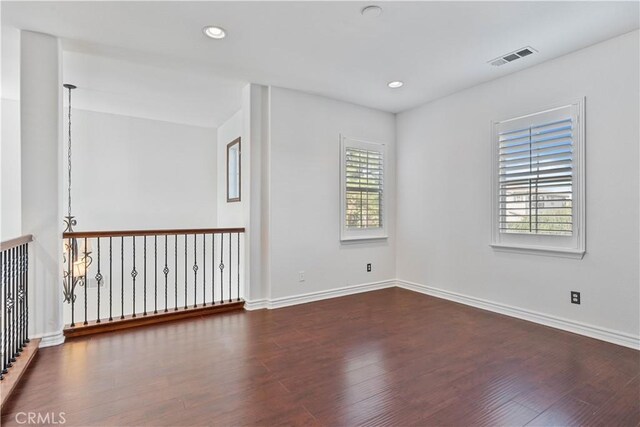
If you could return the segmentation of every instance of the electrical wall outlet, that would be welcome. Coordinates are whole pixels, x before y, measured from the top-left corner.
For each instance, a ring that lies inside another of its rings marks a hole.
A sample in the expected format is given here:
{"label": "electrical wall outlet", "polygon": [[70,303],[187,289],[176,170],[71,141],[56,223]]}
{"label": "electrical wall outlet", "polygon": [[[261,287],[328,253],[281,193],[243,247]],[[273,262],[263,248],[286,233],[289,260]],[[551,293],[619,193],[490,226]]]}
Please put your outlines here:
{"label": "electrical wall outlet", "polygon": [[370,263],[368,263],[366,267],[367,271],[367,272],[371,272],[372,270],[372,264]]}
{"label": "electrical wall outlet", "polygon": [[305,280],[305,272],[303,271],[299,271],[299,282],[304,282]]}
{"label": "electrical wall outlet", "polygon": [[580,292],[575,291],[571,291],[571,303],[574,304],[581,304],[581,299]]}

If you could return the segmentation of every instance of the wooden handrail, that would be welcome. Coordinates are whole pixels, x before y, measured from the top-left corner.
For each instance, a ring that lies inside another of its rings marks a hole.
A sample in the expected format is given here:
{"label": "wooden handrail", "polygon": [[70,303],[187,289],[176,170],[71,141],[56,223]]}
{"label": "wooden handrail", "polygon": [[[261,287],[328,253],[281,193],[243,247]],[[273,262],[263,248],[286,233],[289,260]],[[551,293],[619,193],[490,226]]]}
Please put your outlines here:
{"label": "wooden handrail", "polygon": [[241,227],[239,228],[221,228],[199,229],[175,229],[153,230],[139,230],[117,231],[97,231],[75,232],[66,232],[61,236],[64,238],[87,238],[110,237],[148,236],[159,235],[183,235],[206,234],[240,233],[245,233],[245,227]]}
{"label": "wooden handrail", "polygon": [[33,237],[30,233],[29,235],[25,235],[20,237],[8,240],[0,243],[0,251],[3,251],[8,250],[29,242],[33,241]]}

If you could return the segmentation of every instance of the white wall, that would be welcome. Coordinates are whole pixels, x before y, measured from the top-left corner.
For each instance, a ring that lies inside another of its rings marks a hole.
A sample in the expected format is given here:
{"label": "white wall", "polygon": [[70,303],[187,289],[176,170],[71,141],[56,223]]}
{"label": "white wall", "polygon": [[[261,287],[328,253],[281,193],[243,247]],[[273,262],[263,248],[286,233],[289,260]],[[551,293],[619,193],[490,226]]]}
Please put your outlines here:
{"label": "white wall", "polygon": [[[239,110],[219,127],[217,129],[217,215],[218,227],[237,227],[244,226],[244,213],[245,194],[241,194],[241,200],[238,202],[227,203],[226,174],[227,173],[226,154],[227,144],[243,135],[243,111]],[[242,157],[242,168],[241,184],[247,179],[247,171],[248,159]],[[241,141],[241,150],[243,150],[245,141]]]}
{"label": "white wall", "polygon": [[61,205],[61,161],[62,119],[61,54],[60,41],[56,38],[45,34],[21,31],[20,63],[21,73],[20,85],[21,179],[21,234],[32,234],[34,241],[30,244],[29,293],[30,336],[42,336],[41,345],[54,345],[62,342],[62,300],[59,289],[61,275],[60,236],[62,230]]}
{"label": "white wall", "polygon": [[[215,228],[217,214],[216,129],[191,126],[159,121],[73,109],[72,114],[73,135],[72,146],[72,210],[78,221],[77,231],[176,228]],[[63,206],[66,213],[66,191]]]}
{"label": "white wall", "polygon": [[249,83],[243,90],[242,97],[242,136],[244,140],[242,148],[243,176],[242,186],[243,210],[245,229],[244,278],[246,285],[245,296],[248,301],[262,300],[270,295],[270,236],[269,217],[270,195],[269,190],[270,176],[269,157],[270,159],[269,122],[269,98],[270,89],[264,86]]}
{"label": "white wall", "polygon": [[[271,299],[391,279],[395,278],[395,231],[392,225],[389,230],[389,237],[386,241],[340,244],[340,134],[371,141],[388,143],[389,158],[386,185],[389,211],[388,224],[395,224],[395,116],[391,114],[338,101],[290,90],[272,87],[270,93],[270,180],[269,219]],[[299,271],[305,271],[305,282],[299,282]],[[366,263],[372,263],[373,271],[366,273]]]}
{"label": "white wall", "polygon": [[1,77],[0,93],[1,97],[0,112],[0,128],[1,132],[0,149],[0,240],[6,240],[20,236],[21,232],[21,199],[20,190],[21,186],[20,149],[20,30],[6,26],[1,27]]}
{"label": "white wall", "polygon": [[1,194],[0,198],[1,210],[0,237],[2,241],[21,236],[21,231],[21,171],[20,164],[21,160],[20,153],[20,103],[16,100],[2,99],[1,110],[1,145],[0,150],[1,168]]}
{"label": "white wall", "polygon": [[[638,337],[640,324],[639,299],[639,124],[639,35],[636,31],[537,66],[438,100],[398,115],[398,172],[397,269],[399,279],[612,330]],[[491,219],[491,146],[489,138],[491,121],[576,98],[586,95],[587,252],[583,260],[498,252],[489,247]],[[570,305],[570,289],[582,292],[582,305]]]}

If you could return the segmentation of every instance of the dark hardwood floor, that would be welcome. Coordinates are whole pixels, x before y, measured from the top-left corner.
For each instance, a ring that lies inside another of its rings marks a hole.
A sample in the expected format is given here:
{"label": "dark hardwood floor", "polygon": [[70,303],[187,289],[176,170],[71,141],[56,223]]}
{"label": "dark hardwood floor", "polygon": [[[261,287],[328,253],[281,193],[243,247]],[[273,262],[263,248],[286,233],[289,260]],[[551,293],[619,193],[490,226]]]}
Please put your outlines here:
{"label": "dark hardwood floor", "polygon": [[63,413],[68,426],[198,425],[239,426],[314,425],[337,426],[365,425],[418,426],[443,425],[568,425],[639,426],[640,422],[640,352],[400,289],[394,288],[269,311],[237,312],[72,340],[59,347],[42,349],[2,415],[2,426],[18,425],[18,412]]}

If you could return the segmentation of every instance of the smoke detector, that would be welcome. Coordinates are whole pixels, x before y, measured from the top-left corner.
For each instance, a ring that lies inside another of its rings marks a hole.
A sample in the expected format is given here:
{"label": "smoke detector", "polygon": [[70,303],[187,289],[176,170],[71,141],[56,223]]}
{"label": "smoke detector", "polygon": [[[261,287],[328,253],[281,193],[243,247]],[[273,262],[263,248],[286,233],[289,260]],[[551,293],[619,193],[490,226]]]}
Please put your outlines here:
{"label": "smoke detector", "polygon": [[537,50],[529,46],[527,46],[514,51],[500,56],[487,62],[489,64],[496,66],[501,66],[519,59],[530,55],[538,52]]}

